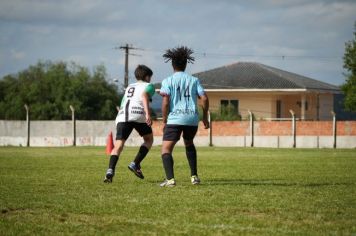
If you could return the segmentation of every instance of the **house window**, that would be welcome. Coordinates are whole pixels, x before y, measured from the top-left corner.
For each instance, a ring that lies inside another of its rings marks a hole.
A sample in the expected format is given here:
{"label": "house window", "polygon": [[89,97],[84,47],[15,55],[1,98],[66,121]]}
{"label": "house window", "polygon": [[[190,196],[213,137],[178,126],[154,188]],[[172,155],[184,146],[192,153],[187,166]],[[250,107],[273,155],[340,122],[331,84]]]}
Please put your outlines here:
{"label": "house window", "polygon": [[239,100],[222,100],[220,101],[221,109],[221,113],[224,114],[232,113],[233,114],[238,114],[239,112]]}
{"label": "house window", "polygon": [[228,107],[229,103],[229,100],[221,100],[221,107]]}
{"label": "house window", "polygon": [[232,111],[236,114],[238,114],[239,102],[238,100],[230,100],[230,104]]}
{"label": "house window", "polygon": [[[309,102],[305,101],[305,110],[308,110],[308,103]],[[299,107],[300,109],[302,104],[301,101],[298,101],[297,104]]]}
{"label": "house window", "polygon": [[276,118],[281,118],[281,100],[277,100],[276,103]]}

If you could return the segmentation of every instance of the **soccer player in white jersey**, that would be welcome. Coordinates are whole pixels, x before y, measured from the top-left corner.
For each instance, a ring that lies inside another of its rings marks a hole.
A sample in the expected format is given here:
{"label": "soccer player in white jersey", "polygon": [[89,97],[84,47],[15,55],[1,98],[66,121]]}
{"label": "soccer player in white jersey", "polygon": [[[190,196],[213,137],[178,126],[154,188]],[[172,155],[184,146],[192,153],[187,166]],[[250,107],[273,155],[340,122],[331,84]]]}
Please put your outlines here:
{"label": "soccer player in white jersey", "polygon": [[160,93],[163,97],[162,108],[163,122],[165,123],[161,153],[164,168],[166,176],[166,180],[159,185],[162,187],[172,187],[176,185],[173,167],[174,163],[172,154],[175,144],[179,140],[182,133],[187,157],[191,172],[191,182],[193,185],[201,183],[197,171],[197,152],[193,140],[197,132],[199,122],[197,100],[198,98],[202,100],[203,116],[203,122],[205,129],[209,128],[208,116],[209,102],[208,98],[201,85],[198,78],[192,76],[184,72],[186,68],[187,62],[194,63],[194,58],[190,55],[194,52],[186,47],[179,47],[167,50],[163,56],[166,62],[171,61],[175,73],[162,81]]}
{"label": "soccer player in white jersey", "polygon": [[151,125],[152,125],[149,108],[149,102],[154,94],[155,92],[154,86],[150,83],[153,73],[151,69],[144,65],[138,65],[135,71],[136,83],[131,84],[126,88],[125,93],[120,106],[120,109],[116,118],[116,129],[117,129],[115,145],[111,153],[109,164],[104,181],[106,183],[111,183],[115,174],[115,168],[125,143],[134,128],[142,137],[144,141],[139,150],[133,162],[130,163],[128,167],[136,176],[142,179],[145,178],[141,170],[141,163],[149,151],[153,143],[153,137]]}

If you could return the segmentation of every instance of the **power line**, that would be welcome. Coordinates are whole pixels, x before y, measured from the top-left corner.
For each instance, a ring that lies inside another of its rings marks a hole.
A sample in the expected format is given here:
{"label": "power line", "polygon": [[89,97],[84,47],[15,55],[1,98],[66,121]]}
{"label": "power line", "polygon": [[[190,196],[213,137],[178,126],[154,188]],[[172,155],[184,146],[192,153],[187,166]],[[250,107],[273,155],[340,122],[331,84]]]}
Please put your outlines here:
{"label": "power line", "polygon": [[[280,54],[248,54],[230,53],[226,53],[206,52],[202,52],[196,51],[194,54],[201,56],[205,58],[212,58],[227,57],[225,58],[234,57],[241,57],[262,58],[271,58],[284,60],[287,59],[309,59],[328,60],[339,60],[343,58],[339,56],[323,55],[302,55]],[[143,49],[147,52],[156,53],[162,53],[166,50],[161,49],[147,48],[149,49]]]}

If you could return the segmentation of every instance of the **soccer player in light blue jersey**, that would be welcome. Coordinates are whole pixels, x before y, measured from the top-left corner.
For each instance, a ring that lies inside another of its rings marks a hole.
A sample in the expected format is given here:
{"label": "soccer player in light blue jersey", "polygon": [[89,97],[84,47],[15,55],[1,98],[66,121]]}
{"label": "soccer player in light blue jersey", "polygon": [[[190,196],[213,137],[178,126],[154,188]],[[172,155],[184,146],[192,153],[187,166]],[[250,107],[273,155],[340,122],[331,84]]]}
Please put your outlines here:
{"label": "soccer player in light blue jersey", "polygon": [[160,93],[163,97],[162,108],[163,122],[165,123],[161,153],[164,168],[166,176],[166,180],[159,185],[162,187],[172,187],[176,185],[173,168],[174,164],[172,153],[175,145],[180,138],[182,133],[187,157],[191,171],[191,183],[194,185],[201,183],[197,171],[197,152],[193,140],[197,132],[199,120],[197,99],[202,99],[203,117],[203,122],[205,129],[209,128],[208,116],[209,102],[208,98],[198,79],[184,72],[188,62],[193,63],[195,59],[191,56],[193,51],[186,47],[179,47],[167,50],[163,56],[166,62],[171,61],[175,73],[162,81]]}

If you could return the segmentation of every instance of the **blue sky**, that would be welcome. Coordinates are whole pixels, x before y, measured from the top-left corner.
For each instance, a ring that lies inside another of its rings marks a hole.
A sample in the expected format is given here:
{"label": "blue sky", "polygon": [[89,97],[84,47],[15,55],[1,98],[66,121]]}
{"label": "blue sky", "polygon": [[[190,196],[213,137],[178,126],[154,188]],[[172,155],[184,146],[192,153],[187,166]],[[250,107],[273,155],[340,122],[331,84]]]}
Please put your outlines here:
{"label": "blue sky", "polygon": [[24,69],[40,60],[73,61],[90,68],[96,65],[105,64],[110,78],[123,80],[124,68],[124,53],[112,48],[128,43],[145,50],[132,52],[142,56],[130,56],[130,77],[133,82],[133,69],[138,63],[150,66],[154,72],[154,80],[159,82],[172,72],[170,65],[164,63],[162,56],[164,49],[180,45],[187,45],[196,51],[196,63],[188,67],[188,72],[198,72],[240,61],[255,61],[337,85],[342,84],[344,80],[342,62],[345,42],[352,39],[353,26],[356,19],[356,1],[306,0],[273,0],[229,1],[197,0],[193,1],[135,0],[128,1],[108,0],[104,1],[86,0],[64,0],[60,1],[50,0],[1,0],[0,5],[0,77]]}

